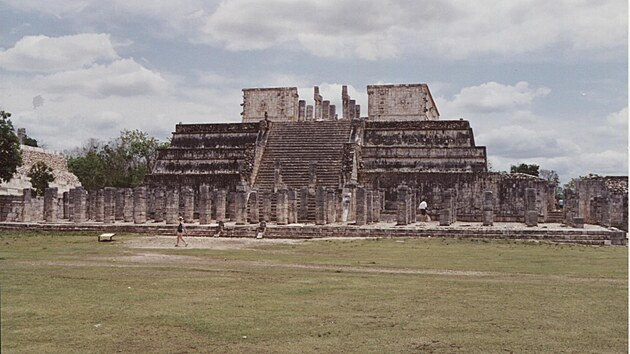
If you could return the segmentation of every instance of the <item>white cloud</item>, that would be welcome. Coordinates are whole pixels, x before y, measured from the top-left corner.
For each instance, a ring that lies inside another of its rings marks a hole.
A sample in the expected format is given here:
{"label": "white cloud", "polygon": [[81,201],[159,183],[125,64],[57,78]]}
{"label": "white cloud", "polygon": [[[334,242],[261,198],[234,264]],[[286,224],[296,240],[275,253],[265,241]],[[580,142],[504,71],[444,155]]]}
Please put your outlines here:
{"label": "white cloud", "polygon": [[48,37],[43,35],[35,36],[27,36],[18,41],[14,47],[0,52],[0,67],[13,71],[40,72],[52,72],[64,70],[78,69],[92,64],[100,60],[112,60],[118,58],[108,34],[85,33],[59,37]]}
{"label": "white cloud", "polygon": [[61,72],[37,78],[35,81],[38,87],[50,92],[65,93],[77,93],[93,97],[100,98],[114,95],[121,96],[131,96],[157,94],[164,92],[167,87],[167,83],[160,74],[146,69],[132,59],[121,59],[106,65],[96,64],[88,68]]}
{"label": "white cloud", "polygon": [[530,106],[536,97],[544,96],[550,93],[550,89],[543,87],[533,89],[529,87],[529,83],[522,81],[512,85],[505,85],[495,82],[489,82],[476,86],[463,88],[459,93],[455,95],[453,100],[446,103],[449,110],[456,110],[477,113],[486,113],[505,112],[512,111],[518,108]]}

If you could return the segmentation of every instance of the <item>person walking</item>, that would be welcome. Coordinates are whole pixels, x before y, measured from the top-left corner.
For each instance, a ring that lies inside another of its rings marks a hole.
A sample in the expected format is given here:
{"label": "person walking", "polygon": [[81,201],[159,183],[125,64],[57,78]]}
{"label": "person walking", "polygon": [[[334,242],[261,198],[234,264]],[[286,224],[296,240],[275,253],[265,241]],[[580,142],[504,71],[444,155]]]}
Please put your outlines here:
{"label": "person walking", "polygon": [[428,221],[427,220],[427,203],[425,197],[423,196],[420,203],[418,208],[420,211],[421,216],[420,218],[422,222]]}
{"label": "person walking", "polygon": [[183,238],[182,234],[185,233],[186,233],[187,238],[188,236],[187,231],[185,226],[183,223],[183,217],[180,216],[179,219],[179,224],[177,228],[177,238],[176,242],[175,247],[179,247],[179,245],[180,239],[185,245],[186,248],[188,244],[187,243]]}

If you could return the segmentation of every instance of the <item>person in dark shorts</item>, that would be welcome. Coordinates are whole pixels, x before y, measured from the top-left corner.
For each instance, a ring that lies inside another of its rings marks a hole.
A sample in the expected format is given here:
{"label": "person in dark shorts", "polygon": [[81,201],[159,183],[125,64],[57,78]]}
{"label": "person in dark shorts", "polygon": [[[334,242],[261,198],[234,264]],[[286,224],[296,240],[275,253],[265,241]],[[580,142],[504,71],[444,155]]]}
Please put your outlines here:
{"label": "person in dark shorts", "polygon": [[187,231],[183,223],[183,217],[180,216],[179,219],[179,224],[177,228],[177,240],[175,246],[176,247],[180,246],[179,245],[180,239],[185,245],[186,248],[188,244],[187,243],[183,238],[183,233],[186,233],[186,236],[188,236]]}

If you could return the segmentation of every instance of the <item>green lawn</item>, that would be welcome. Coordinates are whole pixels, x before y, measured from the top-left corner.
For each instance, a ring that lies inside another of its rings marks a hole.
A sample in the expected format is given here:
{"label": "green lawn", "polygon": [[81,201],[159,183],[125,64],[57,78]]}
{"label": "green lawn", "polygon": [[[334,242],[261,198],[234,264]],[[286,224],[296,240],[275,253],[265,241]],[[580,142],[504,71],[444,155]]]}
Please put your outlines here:
{"label": "green lawn", "polygon": [[114,243],[97,243],[94,234],[20,234],[0,230],[1,343],[3,353],[337,353],[524,353],[619,353],[628,352],[628,255],[626,247],[595,247],[491,241],[428,239],[324,240],[282,244],[262,243],[229,249],[197,248],[193,239],[189,248],[137,248],[146,238],[140,235],[119,235]]}

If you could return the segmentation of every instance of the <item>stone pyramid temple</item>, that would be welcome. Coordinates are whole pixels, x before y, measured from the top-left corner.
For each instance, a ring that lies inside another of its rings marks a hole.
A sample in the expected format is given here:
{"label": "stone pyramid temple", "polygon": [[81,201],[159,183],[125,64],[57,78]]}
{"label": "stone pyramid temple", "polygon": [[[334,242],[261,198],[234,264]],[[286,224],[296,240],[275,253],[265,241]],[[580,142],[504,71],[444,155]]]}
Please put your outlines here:
{"label": "stone pyramid temple", "polygon": [[368,100],[367,115],[361,115],[361,108],[348,94],[346,85],[341,90],[341,112],[320,95],[318,87],[314,88],[313,105],[307,105],[305,100],[301,100],[296,87],[243,89],[242,123],[210,124],[177,124],[173,133],[171,146],[160,151],[155,170],[144,180],[148,188],[179,188],[184,185],[198,191],[201,185],[234,193],[237,189],[275,192],[280,188],[307,189],[313,198],[317,188],[333,189],[338,196],[353,192],[357,186],[380,191],[384,211],[396,209],[397,190],[402,184],[415,190],[414,196],[425,196],[435,208],[444,203],[444,192],[457,193],[459,220],[480,220],[483,207],[483,191],[493,190],[501,211],[496,217],[508,221],[524,215],[524,187],[536,187],[541,217],[546,214],[547,184],[540,179],[517,174],[488,173],[486,147],[476,145],[471,124],[464,119],[442,121],[428,86],[424,84],[401,84],[396,85],[371,85],[367,87]]}

